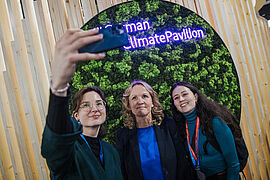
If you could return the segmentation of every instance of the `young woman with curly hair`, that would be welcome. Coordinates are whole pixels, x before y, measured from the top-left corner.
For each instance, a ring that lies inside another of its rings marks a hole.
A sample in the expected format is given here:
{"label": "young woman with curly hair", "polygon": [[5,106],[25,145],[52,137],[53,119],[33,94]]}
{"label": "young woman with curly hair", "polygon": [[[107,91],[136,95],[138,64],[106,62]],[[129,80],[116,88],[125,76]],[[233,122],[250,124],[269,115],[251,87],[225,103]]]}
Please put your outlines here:
{"label": "young woman with curly hair", "polygon": [[[193,169],[196,170],[197,174],[201,177],[205,175],[207,179],[229,179],[234,180],[239,178],[240,165],[238,160],[234,137],[241,137],[241,131],[239,127],[235,122],[232,115],[226,107],[210,100],[195,87],[187,82],[178,82],[171,87],[171,97],[173,116],[179,131],[180,136],[184,139],[186,139],[185,144],[188,152],[190,152],[190,158]],[[209,134],[215,138],[220,147],[221,153],[207,141],[207,134]],[[231,126],[232,130],[227,126]]]}

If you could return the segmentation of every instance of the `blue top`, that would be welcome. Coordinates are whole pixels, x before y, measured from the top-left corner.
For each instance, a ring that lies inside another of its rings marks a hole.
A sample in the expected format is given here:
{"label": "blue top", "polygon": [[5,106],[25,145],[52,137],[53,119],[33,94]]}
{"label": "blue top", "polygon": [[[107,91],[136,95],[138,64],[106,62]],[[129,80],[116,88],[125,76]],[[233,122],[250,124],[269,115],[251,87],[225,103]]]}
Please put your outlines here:
{"label": "blue top", "polygon": [[164,176],[162,170],[158,145],[157,142],[154,129],[153,130],[153,126],[148,126],[150,127],[142,128],[137,128],[138,137],[140,154],[141,162],[141,166],[144,180],[154,180],[152,179],[159,180],[164,180]]}
{"label": "blue top", "polygon": [[[222,151],[222,154],[217,150],[208,142],[206,147],[208,154],[207,156],[204,151],[203,146],[207,139],[205,135],[203,135],[201,125],[199,129],[199,155],[200,169],[204,172],[206,176],[209,176],[221,172],[225,170],[227,171],[227,180],[234,180],[239,178],[240,164],[238,160],[234,139],[232,133],[230,129],[225,122],[221,121],[218,117],[214,117],[212,122],[214,135]],[[190,137],[190,142],[192,142],[192,138],[195,130],[197,114],[197,110],[196,107],[193,111],[188,114],[184,115],[187,121]]]}

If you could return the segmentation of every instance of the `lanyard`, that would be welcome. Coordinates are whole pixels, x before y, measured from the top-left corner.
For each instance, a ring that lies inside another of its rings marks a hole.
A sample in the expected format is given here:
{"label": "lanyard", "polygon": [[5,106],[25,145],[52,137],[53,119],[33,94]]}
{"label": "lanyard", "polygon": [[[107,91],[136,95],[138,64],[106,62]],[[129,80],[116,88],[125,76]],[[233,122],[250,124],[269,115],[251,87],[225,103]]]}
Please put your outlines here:
{"label": "lanyard", "polygon": [[[102,147],[100,139],[98,139],[100,144],[100,159],[103,164],[103,154]],[[91,151],[92,151],[90,146],[87,141],[83,135],[84,134],[80,134],[80,135],[86,143]]]}
{"label": "lanyard", "polygon": [[[189,133],[187,122],[186,123],[186,130],[188,145],[191,156],[192,161],[195,167],[198,166],[199,166],[199,160],[198,156],[199,156],[198,150],[198,146],[199,132],[199,117],[197,117],[196,123],[195,138],[195,144],[196,154],[195,153],[190,144]],[[197,157],[196,155],[197,154]]]}

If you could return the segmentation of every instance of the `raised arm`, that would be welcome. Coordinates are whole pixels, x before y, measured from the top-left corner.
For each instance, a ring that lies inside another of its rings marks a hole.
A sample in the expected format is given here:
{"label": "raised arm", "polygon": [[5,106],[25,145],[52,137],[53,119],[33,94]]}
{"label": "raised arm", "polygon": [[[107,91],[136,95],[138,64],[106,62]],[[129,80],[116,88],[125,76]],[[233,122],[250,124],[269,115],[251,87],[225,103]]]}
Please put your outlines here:
{"label": "raised arm", "polygon": [[[102,39],[102,35],[98,35],[98,30],[83,31],[79,29],[74,30],[67,30],[61,38],[57,42],[55,48],[54,61],[53,59],[51,70],[51,92],[46,124],[43,134],[41,150],[41,155],[45,158],[53,176],[61,176],[67,173],[65,169],[72,169],[73,155],[74,150],[73,146],[75,141],[82,131],[80,126],[74,127],[69,115],[68,106],[69,108],[68,102],[70,94],[70,91],[66,88],[72,77],[76,69],[76,63],[80,61],[95,60],[103,58],[106,54],[79,53],[78,49],[83,46]],[[60,92],[62,88],[63,92]]]}
{"label": "raised arm", "polygon": [[[101,34],[97,34],[99,30],[95,29],[87,31],[83,31],[78,29],[76,30],[67,30],[65,33],[56,44],[55,48],[55,52],[54,59],[52,63],[51,83],[51,87],[55,90],[64,89],[70,81],[73,76],[76,69],[76,63],[80,61],[95,60],[101,59],[105,57],[104,53],[95,54],[93,53],[78,53],[78,49],[88,44],[101,40],[104,36]],[[59,96],[68,96],[66,91],[62,93],[53,93]]]}
{"label": "raised arm", "polygon": [[[100,54],[78,53],[79,48],[85,45],[102,39],[102,35],[97,35],[98,30],[83,31],[79,29],[75,30],[67,30],[65,34],[57,42],[55,48],[55,52],[54,59],[52,63],[51,88],[54,90],[65,89],[74,74],[76,67],[76,62],[93,59],[100,59],[104,57],[104,54]],[[55,91],[51,91],[47,119],[47,123],[50,128],[54,132],[63,134],[72,132],[72,125],[69,114],[68,107],[69,96],[65,98],[69,93],[70,91],[59,92]]]}

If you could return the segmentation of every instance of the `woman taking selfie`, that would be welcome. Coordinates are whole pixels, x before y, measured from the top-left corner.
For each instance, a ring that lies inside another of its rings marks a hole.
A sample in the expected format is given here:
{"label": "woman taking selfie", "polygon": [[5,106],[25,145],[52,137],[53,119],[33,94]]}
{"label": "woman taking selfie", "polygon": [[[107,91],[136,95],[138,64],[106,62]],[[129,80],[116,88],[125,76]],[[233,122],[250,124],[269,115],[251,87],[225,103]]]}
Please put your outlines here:
{"label": "woman taking selfie", "polygon": [[[186,145],[190,155],[194,169],[197,173],[199,179],[203,179],[204,174],[207,180],[235,180],[239,178],[239,171],[240,169],[233,133],[236,137],[240,135],[241,131],[234,121],[233,116],[226,107],[210,100],[195,87],[187,82],[177,82],[171,89],[172,110],[180,135],[186,139]],[[216,140],[222,152],[220,152],[210,144],[207,140],[206,134],[211,134]],[[227,124],[234,126],[234,132],[231,131]]]}
{"label": "woman taking selfie", "polygon": [[95,60],[103,58],[105,54],[78,53],[78,49],[83,46],[102,39],[102,35],[97,35],[98,30],[83,31],[79,30],[68,30],[56,44],[54,60],[52,66],[51,87],[49,105],[45,128],[43,134],[41,152],[42,156],[46,159],[50,172],[50,179],[74,179],[117,180],[122,179],[120,164],[120,160],[117,152],[113,146],[101,140],[105,133],[104,125],[108,111],[108,107],[103,92],[97,87],[86,87],[77,92],[74,97],[72,106],[72,110],[75,120],[70,117],[69,110],[69,99],[71,95],[68,82],[70,81],[74,73],[77,61],[85,61],[91,59]]}

